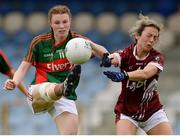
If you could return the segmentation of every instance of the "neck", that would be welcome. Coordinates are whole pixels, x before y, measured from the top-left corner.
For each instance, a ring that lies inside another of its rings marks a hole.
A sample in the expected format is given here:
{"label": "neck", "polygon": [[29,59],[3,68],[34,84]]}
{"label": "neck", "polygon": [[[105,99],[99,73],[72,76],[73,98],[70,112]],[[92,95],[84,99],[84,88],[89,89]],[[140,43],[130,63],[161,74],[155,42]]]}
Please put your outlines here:
{"label": "neck", "polygon": [[141,45],[136,45],[136,55],[141,59],[142,59],[148,55],[149,53],[149,52],[142,50],[144,49],[139,46]]}
{"label": "neck", "polygon": [[56,36],[54,37],[55,41],[55,44],[57,44],[65,40],[67,38],[65,37]]}

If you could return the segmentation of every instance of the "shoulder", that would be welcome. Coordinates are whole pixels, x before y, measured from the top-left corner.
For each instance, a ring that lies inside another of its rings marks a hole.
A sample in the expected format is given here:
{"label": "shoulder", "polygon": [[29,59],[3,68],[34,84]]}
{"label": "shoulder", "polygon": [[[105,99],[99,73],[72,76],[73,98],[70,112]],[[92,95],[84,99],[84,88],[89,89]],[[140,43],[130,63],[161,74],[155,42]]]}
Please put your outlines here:
{"label": "shoulder", "polygon": [[161,52],[155,49],[153,49],[150,51],[154,54],[163,55]]}
{"label": "shoulder", "polygon": [[3,51],[1,49],[0,51],[0,61],[5,63],[8,64],[9,68],[10,67],[10,63],[7,57]]}
{"label": "shoulder", "polygon": [[119,53],[127,54],[128,55],[132,53],[134,49],[135,46],[132,44],[129,45],[123,49],[122,50],[118,50]]}
{"label": "shoulder", "polygon": [[163,54],[159,51],[155,49],[152,49],[151,52],[151,56],[152,56],[156,57],[154,58],[159,57],[164,60],[164,58]]}
{"label": "shoulder", "polygon": [[37,36],[32,39],[30,47],[31,46],[32,47],[33,45],[33,47],[39,44],[39,43],[46,42],[48,40],[52,39],[53,35],[52,32],[47,32],[49,33],[41,34]]}
{"label": "shoulder", "polygon": [[53,34],[51,33],[53,32],[47,32],[49,33],[41,34],[37,36],[32,39],[32,43],[37,43],[47,40],[52,39]]}
{"label": "shoulder", "polygon": [[0,49],[0,57],[2,58],[6,58],[6,56],[4,52]]}
{"label": "shoulder", "polygon": [[3,54],[3,52],[0,48],[0,56],[4,55]]}
{"label": "shoulder", "polygon": [[69,32],[71,33],[72,38],[80,37],[81,38],[88,39],[88,38],[74,31]]}
{"label": "shoulder", "polygon": [[153,50],[152,49],[150,53],[151,53],[149,56],[149,60],[150,58],[151,62],[158,64],[160,64],[160,66],[163,66],[164,64],[164,57],[161,52],[158,51],[154,49]]}

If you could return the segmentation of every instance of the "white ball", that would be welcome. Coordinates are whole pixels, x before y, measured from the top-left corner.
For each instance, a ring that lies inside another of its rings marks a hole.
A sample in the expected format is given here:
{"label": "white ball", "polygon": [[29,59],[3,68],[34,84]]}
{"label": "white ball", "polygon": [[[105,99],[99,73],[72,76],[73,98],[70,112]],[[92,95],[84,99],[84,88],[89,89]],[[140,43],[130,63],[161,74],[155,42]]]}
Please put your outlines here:
{"label": "white ball", "polygon": [[74,38],[69,41],[68,42],[65,48],[66,57],[69,61],[70,63],[75,64],[82,64],[88,61],[90,58],[92,54],[92,49],[89,42],[88,43],[85,39],[81,38],[77,37],[79,38]]}

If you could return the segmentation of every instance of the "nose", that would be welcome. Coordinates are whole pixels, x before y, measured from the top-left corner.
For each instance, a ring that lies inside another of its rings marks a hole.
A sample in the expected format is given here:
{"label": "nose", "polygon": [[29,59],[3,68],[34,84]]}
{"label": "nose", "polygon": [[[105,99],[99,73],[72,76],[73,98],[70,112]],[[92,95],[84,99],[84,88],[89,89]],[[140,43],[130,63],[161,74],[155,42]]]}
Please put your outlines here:
{"label": "nose", "polygon": [[149,40],[149,42],[154,43],[156,40],[156,38],[152,36]]}
{"label": "nose", "polygon": [[152,42],[155,40],[153,36],[150,38],[151,43]]}
{"label": "nose", "polygon": [[63,28],[65,26],[63,25],[65,24],[61,23],[59,24],[60,28]]}

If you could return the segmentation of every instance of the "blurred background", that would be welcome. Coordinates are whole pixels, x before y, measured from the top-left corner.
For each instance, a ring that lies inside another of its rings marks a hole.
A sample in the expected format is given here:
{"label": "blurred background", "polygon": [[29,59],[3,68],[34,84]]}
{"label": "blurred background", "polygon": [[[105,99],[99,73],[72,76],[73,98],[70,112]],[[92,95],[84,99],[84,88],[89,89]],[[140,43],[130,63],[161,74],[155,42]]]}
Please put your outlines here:
{"label": "blurred background", "polygon": [[[165,65],[164,70],[161,74],[159,81],[159,89],[160,97],[173,128],[175,134],[180,134],[180,108],[177,106],[180,105],[180,89],[179,85],[180,81],[180,7],[180,0],[97,0],[51,0],[47,1],[41,0],[0,0],[0,47],[6,54],[15,69],[17,68],[26,53],[31,40],[34,36],[50,30],[47,23],[47,14],[49,9],[56,4],[64,4],[70,7],[73,17],[72,29],[88,37],[93,41],[104,46],[111,52],[126,47],[131,41],[131,40],[127,32],[137,18],[139,13],[142,13],[159,22],[164,24],[164,30],[160,38],[160,42],[157,48],[164,53],[165,59]],[[102,73],[103,69],[99,67],[99,59],[96,58],[82,65],[82,75],[79,86],[77,90],[78,98],[77,102],[80,120],[79,134],[94,134],[111,135],[115,134],[114,129],[114,116],[113,109],[120,91],[121,84],[111,82],[104,77]],[[57,134],[56,127],[48,114],[43,114],[34,116],[27,104],[25,98],[18,89],[9,93],[3,90],[3,84],[7,77],[1,74],[0,77],[1,86],[0,95],[0,134],[36,135],[40,134],[44,135]],[[27,86],[31,81],[34,75],[34,69],[32,68],[24,80]],[[138,134],[143,134],[143,130],[139,130]],[[118,69],[112,68],[114,70]]]}

